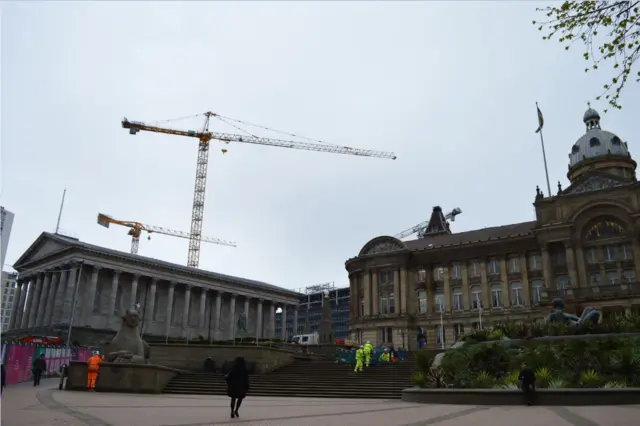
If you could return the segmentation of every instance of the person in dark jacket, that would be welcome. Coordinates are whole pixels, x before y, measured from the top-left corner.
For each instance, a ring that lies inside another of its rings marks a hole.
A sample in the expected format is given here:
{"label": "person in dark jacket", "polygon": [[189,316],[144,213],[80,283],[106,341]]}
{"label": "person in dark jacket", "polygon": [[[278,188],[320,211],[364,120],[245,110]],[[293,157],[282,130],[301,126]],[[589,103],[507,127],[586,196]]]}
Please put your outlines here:
{"label": "person in dark jacket", "polygon": [[532,402],[535,391],[535,374],[531,368],[529,368],[525,361],[521,364],[522,368],[518,378],[520,385],[521,389],[524,393],[525,397],[525,401],[528,406],[532,405]]}
{"label": "person in dark jacket", "polygon": [[225,377],[227,384],[227,394],[231,399],[231,418],[239,417],[238,410],[249,389],[249,377],[244,358],[239,357],[235,360],[234,364],[229,372]]}
{"label": "person in dark jacket", "polygon": [[6,386],[6,373],[4,364],[2,364],[1,367],[1,376],[0,395],[1,395],[3,390]]}
{"label": "person in dark jacket", "polygon": [[42,374],[46,371],[45,353],[43,352],[38,358],[34,359],[32,367],[34,386],[39,386]]}

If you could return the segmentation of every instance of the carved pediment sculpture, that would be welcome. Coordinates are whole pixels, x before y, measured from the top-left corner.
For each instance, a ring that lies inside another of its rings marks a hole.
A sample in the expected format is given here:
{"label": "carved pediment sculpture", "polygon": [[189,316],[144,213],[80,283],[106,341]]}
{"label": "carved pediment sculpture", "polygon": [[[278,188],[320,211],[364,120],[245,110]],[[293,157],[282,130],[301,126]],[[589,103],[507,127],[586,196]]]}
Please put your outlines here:
{"label": "carved pediment sculpture", "polygon": [[611,188],[621,186],[629,184],[612,178],[601,176],[592,176],[581,182],[578,182],[565,190],[563,194],[576,194],[597,191]]}
{"label": "carved pediment sculpture", "polygon": [[361,255],[369,255],[374,254],[391,252],[404,250],[406,248],[401,241],[391,237],[380,237],[371,241],[365,245],[360,254]]}

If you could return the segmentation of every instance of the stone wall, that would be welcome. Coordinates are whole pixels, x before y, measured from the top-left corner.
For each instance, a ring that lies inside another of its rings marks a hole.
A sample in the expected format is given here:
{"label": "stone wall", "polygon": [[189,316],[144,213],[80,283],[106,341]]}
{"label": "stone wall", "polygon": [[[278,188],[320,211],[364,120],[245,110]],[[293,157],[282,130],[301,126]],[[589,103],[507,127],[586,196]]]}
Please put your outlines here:
{"label": "stone wall", "polygon": [[246,362],[256,362],[256,374],[264,373],[292,363],[295,355],[289,351],[258,346],[188,345],[164,344],[153,344],[150,346],[151,352],[151,363],[172,368],[194,371],[202,371],[205,359],[209,357],[215,362],[216,368],[220,368],[225,361],[232,361],[238,356],[244,357]]}
{"label": "stone wall", "polygon": [[[144,393],[161,393],[172,378],[179,374],[180,370],[168,368],[163,366],[146,364],[103,363],[100,369],[99,376],[96,386],[96,391],[111,392]],[[65,387],[66,390],[82,390],[86,389],[87,383],[87,362],[71,361],[68,370],[68,376]]]}

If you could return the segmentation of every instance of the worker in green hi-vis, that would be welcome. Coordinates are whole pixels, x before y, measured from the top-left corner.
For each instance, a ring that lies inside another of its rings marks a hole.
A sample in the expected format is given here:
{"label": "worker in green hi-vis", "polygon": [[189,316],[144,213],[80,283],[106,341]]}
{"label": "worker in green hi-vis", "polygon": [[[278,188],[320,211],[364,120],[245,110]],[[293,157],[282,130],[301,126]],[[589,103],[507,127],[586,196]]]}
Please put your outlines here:
{"label": "worker in green hi-vis", "polygon": [[363,348],[363,346],[361,346],[356,350],[355,357],[356,361],[356,365],[354,371],[356,373],[360,371],[360,372],[364,370],[363,365],[363,361],[365,356]]}
{"label": "worker in green hi-vis", "polygon": [[366,361],[366,366],[368,367],[370,366],[371,358],[373,350],[373,346],[370,341],[369,342],[368,340],[364,346],[364,353]]}

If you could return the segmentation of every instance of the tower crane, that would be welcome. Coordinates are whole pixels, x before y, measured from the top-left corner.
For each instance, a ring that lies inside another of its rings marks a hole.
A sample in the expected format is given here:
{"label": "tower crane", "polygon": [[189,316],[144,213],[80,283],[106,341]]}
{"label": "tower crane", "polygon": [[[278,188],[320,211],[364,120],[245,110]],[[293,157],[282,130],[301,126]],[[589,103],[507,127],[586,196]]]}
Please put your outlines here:
{"label": "tower crane", "polygon": [[[352,148],[351,147],[327,144],[321,141],[309,142],[304,142],[267,138],[254,135],[235,125],[228,122],[227,120],[258,127],[295,137],[296,135],[237,120],[211,112],[207,112],[199,115],[205,118],[203,130],[178,130],[135,121],[130,121],[125,117],[121,123],[123,128],[128,129],[130,134],[134,135],[140,131],[144,131],[189,137],[195,138],[199,140],[192,212],[192,218],[189,239],[188,266],[197,267],[199,263],[201,235],[203,218],[210,140],[217,140],[225,143],[236,142],[321,152],[389,159],[397,159],[394,153]],[[248,134],[245,135],[213,132],[209,131],[209,124],[212,117],[232,126]],[[223,155],[228,150],[222,149]],[[175,120],[166,120],[166,122]],[[314,139],[304,138],[310,140]]]}
{"label": "tower crane", "polygon": [[[428,220],[414,226],[400,233],[393,236],[398,239],[402,239],[417,233],[419,238],[423,238],[426,230],[431,220]],[[455,221],[456,216],[462,213],[462,210],[459,208],[454,208],[452,211],[444,215],[445,220]]]}
{"label": "tower crane", "polygon": [[[151,238],[150,234],[154,233],[187,239],[191,239],[191,234],[185,232],[173,230],[161,227],[143,224],[135,221],[124,221],[115,219],[105,214],[99,213],[97,219],[97,223],[102,226],[109,228],[110,224],[118,225],[130,228],[128,234],[132,236],[131,247],[131,254],[138,254],[139,242],[142,231],[147,233],[147,239]],[[201,237],[202,241],[226,246],[237,247],[235,242],[208,237]]]}

